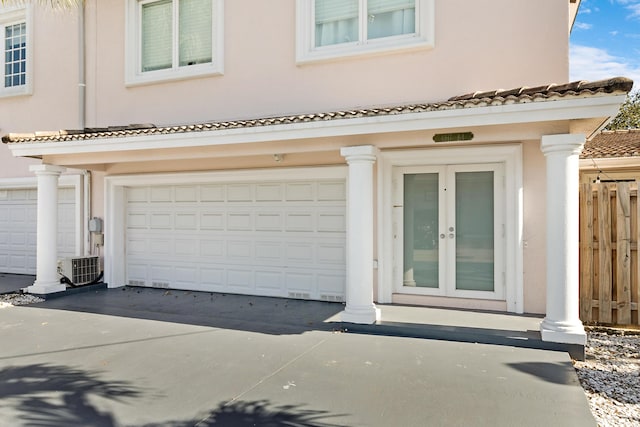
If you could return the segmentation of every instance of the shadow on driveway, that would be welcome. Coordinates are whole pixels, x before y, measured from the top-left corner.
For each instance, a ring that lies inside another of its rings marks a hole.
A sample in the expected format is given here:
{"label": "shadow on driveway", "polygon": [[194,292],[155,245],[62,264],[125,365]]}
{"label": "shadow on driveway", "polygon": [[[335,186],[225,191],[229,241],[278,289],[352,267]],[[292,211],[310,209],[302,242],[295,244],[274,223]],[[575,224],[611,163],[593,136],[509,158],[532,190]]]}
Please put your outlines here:
{"label": "shadow on driveway", "polygon": [[314,330],[322,330],[329,331],[340,328],[341,324],[337,322],[324,322],[336,315],[344,309],[344,305],[340,303],[216,293],[129,287],[123,287],[84,292],[58,298],[49,299],[42,303],[30,305],[35,307],[92,313],[193,325],[245,331],[276,335],[289,334],[299,334]]}
{"label": "shadow on driveway", "polygon": [[[48,364],[36,364],[23,366],[9,367],[0,370],[0,381],[3,385],[0,391],[0,399],[5,406],[10,404],[16,412],[20,420],[28,425],[55,427],[65,427],[77,425],[110,427],[119,425],[111,414],[101,410],[90,401],[96,397],[119,402],[127,401],[135,405],[135,398],[142,398],[144,394],[142,390],[126,381],[107,381],[100,379],[100,372],[90,372],[65,366]],[[267,399],[257,401],[237,401],[222,403],[205,415],[192,420],[163,421],[161,425],[166,427],[211,426],[257,426],[268,427],[273,426],[330,427],[339,425],[321,421],[324,419],[341,417],[324,411],[305,409],[299,405],[287,405],[273,406]],[[139,426],[144,427],[160,426],[160,424],[153,423]]]}

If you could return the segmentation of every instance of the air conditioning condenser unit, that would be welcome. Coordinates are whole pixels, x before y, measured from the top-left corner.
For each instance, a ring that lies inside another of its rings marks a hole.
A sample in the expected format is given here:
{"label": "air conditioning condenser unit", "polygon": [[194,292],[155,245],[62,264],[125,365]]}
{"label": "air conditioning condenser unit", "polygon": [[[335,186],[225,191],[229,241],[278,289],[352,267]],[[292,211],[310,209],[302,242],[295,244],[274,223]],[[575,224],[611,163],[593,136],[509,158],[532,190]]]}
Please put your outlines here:
{"label": "air conditioning condenser unit", "polygon": [[96,280],[100,274],[99,256],[85,256],[83,257],[71,257],[63,258],[58,260],[58,271],[60,275],[69,279],[73,285],[82,285],[90,283]]}

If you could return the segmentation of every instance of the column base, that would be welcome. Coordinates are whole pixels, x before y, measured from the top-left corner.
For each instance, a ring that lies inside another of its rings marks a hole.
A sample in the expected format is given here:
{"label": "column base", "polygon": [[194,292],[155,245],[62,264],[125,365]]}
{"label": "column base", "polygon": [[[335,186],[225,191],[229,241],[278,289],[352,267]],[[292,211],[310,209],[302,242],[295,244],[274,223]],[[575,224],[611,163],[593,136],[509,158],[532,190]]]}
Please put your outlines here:
{"label": "column base", "polygon": [[587,338],[585,330],[581,323],[570,323],[556,322],[545,318],[540,324],[541,337],[543,341],[552,342],[571,344],[586,345],[586,338]]}
{"label": "column base", "polygon": [[373,324],[381,319],[381,313],[380,309],[375,307],[375,304],[370,307],[364,308],[359,308],[355,309],[347,307],[341,314],[341,321],[344,322],[362,324]]}
{"label": "column base", "polygon": [[67,286],[56,281],[52,282],[39,282],[36,280],[33,285],[26,288],[26,292],[33,294],[40,294],[38,295],[48,294],[65,291]]}

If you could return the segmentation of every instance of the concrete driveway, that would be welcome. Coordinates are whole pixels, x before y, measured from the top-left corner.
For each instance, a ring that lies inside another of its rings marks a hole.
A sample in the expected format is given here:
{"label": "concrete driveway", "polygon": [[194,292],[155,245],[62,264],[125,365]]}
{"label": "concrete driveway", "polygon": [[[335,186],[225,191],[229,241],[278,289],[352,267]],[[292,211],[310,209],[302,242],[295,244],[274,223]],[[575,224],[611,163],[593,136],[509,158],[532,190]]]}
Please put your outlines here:
{"label": "concrete driveway", "polygon": [[85,426],[523,426],[596,426],[567,353],[497,345],[351,333],[324,321],[340,312],[341,304],[177,291],[124,288],[75,294],[29,306],[0,309],[0,425]]}

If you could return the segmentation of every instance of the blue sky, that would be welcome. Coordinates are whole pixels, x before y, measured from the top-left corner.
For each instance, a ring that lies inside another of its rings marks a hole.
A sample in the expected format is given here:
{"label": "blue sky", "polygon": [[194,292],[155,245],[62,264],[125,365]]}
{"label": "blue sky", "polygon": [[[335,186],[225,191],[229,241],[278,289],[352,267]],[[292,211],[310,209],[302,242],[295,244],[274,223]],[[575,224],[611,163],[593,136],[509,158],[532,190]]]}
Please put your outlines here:
{"label": "blue sky", "polygon": [[635,81],[634,90],[640,89],[640,0],[582,0],[578,15],[572,31],[570,42],[570,67],[571,81],[578,80],[596,80],[610,77],[621,76],[631,77]]}

